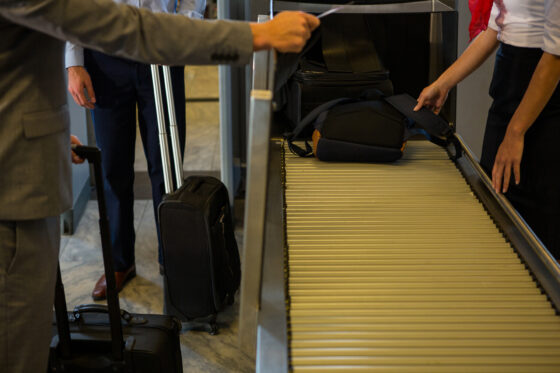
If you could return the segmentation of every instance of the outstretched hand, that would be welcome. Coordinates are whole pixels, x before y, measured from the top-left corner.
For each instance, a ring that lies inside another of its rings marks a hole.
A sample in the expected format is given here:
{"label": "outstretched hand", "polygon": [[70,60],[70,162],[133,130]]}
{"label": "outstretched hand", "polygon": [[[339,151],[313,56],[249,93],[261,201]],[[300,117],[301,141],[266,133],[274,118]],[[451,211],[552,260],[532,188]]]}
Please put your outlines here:
{"label": "outstretched hand", "polygon": [[504,139],[500,145],[497,152],[492,172],[492,181],[493,187],[497,193],[506,193],[509,187],[512,172],[513,172],[515,183],[519,185],[521,176],[520,171],[520,167],[524,146],[524,136],[520,134],[516,134],[511,131],[507,131]]}
{"label": "outstretched hand", "polygon": [[423,106],[431,110],[438,115],[448,96],[449,89],[445,88],[435,82],[423,89],[417,100],[418,104],[415,106],[414,111],[419,111]]}
{"label": "outstretched hand", "polygon": [[273,48],[281,52],[300,52],[303,48],[311,35],[311,32],[319,26],[320,22],[318,18],[309,14],[297,11],[286,11],[278,14],[270,21],[262,23],[253,23],[250,25],[253,33],[253,46],[255,51],[266,49]]}
{"label": "outstretched hand", "polygon": [[[94,105],[96,101],[91,79],[89,74],[83,66],[72,66],[67,68],[68,74],[68,90],[77,104],[88,109],[94,109]],[[88,92],[86,97],[84,90]]]}

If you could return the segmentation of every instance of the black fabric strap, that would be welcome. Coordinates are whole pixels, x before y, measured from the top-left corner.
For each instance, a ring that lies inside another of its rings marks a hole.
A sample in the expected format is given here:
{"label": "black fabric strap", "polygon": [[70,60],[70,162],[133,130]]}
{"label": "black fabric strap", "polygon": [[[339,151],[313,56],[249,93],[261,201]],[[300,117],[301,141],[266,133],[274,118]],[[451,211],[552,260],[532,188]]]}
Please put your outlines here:
{"label": "black fabric strap", "polygon": [[323,19],[320,27],[321,33],[322,55],[329,72],[364,73],[385,70],[379,57],[367,26],[365,17],[345,14],[339,14],[335,17],[327,17]]}
{"label": "black fabric strap", "polygon": [[353,68],[351,63],[347,54],[346,41],[344,37],[343,26],[338,18],[325,17],[320,27],[321,33],[321,43],[322,53],[328,72],[337,72],[354,73]]}
{"label": "black fabric strap", "polygon": [[345,41],[344,47],[346,50],[347,57],[352,67],[352,71],[356,73],[364,73],[376,71],[383,71],[385,69],[376,49],[373,39],[368,29],[365,16],[355,17],[355,14],[338,15],[337,19],[342,16],[341,22],[343,26],[343,30]]}
{"label": "black fabric strap", "polygon": [[283,134],[286,140],[289,148],[292,153],[297,155],[301,157],[311,156],[313,151],[307,140],[305,141],[306,149],[304,150],[298,146],[292,143],[301,133],[305,128],[309,125],[323,112],[327,110],[340,103],[353,102],[357,101],[356,99],[348,98],[340,98],[333,100],[329,101],[319,106],[314,109],[303,118],[292,132]]}
{"label": "black fabric strap", "polygon": [[401,94],[384,98],[385,100],[401,113],[411,120],[415,122],[413,126],[407,129],[406,137],[407,139],[416,134],[422,134],[430,141],[435,144],[444,147],[453,144],[456,153],[450,156],[452,160],[456,160],[462,156],[462,147],[454,133],[453,129],[445,120],[428,109],[423,107],[418,111],[413,110],[417,103],[414,98],[407,94]]}
{"label": "black fabric strap", "polygon": [[412,120],[432,137],[439,137],[450,138],[453,134],[453,130],[445,120],[426,108],[422,108],[418,111],[413,110],[417,103],[417,101],[411,96],[407,94],[400,94],[384,98],[386,101],[405,116]]}

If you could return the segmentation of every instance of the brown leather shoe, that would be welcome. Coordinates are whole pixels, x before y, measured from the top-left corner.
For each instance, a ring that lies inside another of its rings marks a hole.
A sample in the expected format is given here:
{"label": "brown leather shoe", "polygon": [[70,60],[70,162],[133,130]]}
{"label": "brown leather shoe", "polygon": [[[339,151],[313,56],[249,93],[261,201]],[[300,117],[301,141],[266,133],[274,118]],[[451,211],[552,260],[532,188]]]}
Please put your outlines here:
{"label": "brown leather shoe", "polygon": [[[136,276],[135,265],[133,265],[125,271],[119,272],[115,272],[115,280],[116,284],[117,292],[120,292],[126,283],[130,280]],[[106,293],[107,287],[105,275],[104,273],[99,279],[96,284],[93,290],[92,295],[93,300],[102,300],[106,299]]]}

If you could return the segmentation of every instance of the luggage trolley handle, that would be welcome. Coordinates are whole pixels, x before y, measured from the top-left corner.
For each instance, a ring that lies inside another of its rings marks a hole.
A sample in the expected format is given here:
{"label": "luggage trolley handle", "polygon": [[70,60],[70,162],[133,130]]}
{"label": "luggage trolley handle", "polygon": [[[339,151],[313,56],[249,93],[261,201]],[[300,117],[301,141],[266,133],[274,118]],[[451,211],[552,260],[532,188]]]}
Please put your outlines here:
{"label": "luggage trolley handle", "polygon": [[[101,239],[104,267],[107,285],[107,302],[111,333],[112,354],[115,360],[120,361],[124,358],[123,352],[124,344],[122,325],[120,320],[121,314],[114,272],[109,228],[105,202],[103,183],[101,157],[101,153],[99,149],[95,147],[76,145],[72,145],[72,150],[80,157],[88,160],[89,163],[93,165],[99,209],[99,226],[101,235]],[[64,345],[70,341],[70,336],[66,306],[64,298],[64,291],[60,277],[58,274],[57,283],[57,294],[58,299],[55,299],[58,329],[62,347],[63,353],[69,353],[69,346]]]}
{"label": "luggage trolley handle", "polygon": [[[170,194],[173,190],[173,184],[170,159],[169,154],[165,116],[161,91],[161,85],[158,65],[151,65],[151,70],[159,135],[159,139],[163,170],[165,193]],[[170,70],[169,66],[162,66],[165,87],[171,139],[173,155],[173,162],[175,166],[175,176],[177,188],[181,186],[183,182],[182,158],[180,150],[178,129],[177,126]]]}

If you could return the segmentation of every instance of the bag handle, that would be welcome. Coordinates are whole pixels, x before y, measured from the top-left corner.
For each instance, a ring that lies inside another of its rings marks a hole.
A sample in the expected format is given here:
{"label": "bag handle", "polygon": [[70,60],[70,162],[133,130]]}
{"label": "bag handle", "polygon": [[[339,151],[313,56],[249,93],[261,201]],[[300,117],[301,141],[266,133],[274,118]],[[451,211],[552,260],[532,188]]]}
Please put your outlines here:
{"label": "bag handle", "polygon": [[111,345],[113,357],[116,361],[121,361],[124,359],[122,346],[124,341],[122,327],[120,320],[120,310],[118,293],[116,289],[116,283],[113,264],[109,225],[107,214],[103,185],[102,166],[102,158],[101,151],[96,147],[72,145],[72,149],[79,157],[87,159],[89,163],[94,165],[94,177],[98,202],[99,214],[99,227],[101,235],[101,241],[103,261],[107,285],[107,301],[110,325],[111,337]]}
{"label": "bag handle", "polygon": [[[109,314],[109,310],[107,306],[102,304],[82,304],[74,307],[73,314],[75,320],[83,320],[83,316],[88,313],[99,314]],[[142,317],[131,314],[125,310],[121,309],[120,314],[121,319],[125,321],[129,325],[139,325],[148,323],[147,319]]]}

